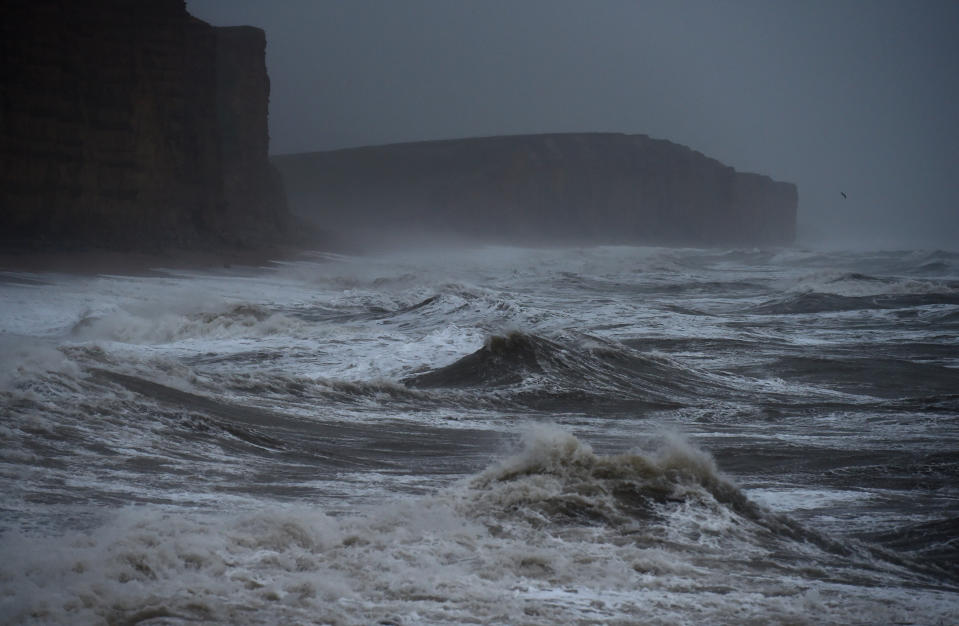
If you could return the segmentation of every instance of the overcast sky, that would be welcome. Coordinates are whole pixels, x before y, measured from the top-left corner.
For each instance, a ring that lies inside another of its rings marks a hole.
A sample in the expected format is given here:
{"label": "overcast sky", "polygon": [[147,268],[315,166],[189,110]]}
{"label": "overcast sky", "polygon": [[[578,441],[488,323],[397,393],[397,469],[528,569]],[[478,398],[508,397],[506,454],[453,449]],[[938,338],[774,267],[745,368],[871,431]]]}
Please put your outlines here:
{"label": "overcast sky", "polygon": [[190,13],[215,25],[251,24],[266,29],[271,81],[271,151],[276,154],[428,139],[543,132],[600,131],[643,133],[684,144],[742,170],[759,172],[799,185],[801,234],[871,247],[916,246],[959,248],[959,0],[668,0],[187,0]]}

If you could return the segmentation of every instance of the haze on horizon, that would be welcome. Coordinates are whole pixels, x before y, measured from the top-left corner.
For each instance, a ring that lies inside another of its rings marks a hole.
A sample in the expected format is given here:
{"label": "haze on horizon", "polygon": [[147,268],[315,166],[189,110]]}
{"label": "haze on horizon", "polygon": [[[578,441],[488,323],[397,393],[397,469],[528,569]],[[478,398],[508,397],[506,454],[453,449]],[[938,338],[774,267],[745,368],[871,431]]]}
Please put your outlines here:
{"label": "haze on horizon", "polygon": [[187,0],[190,13],[215,25],[253,24],[267,31],[267,62],[272,84],[270,120],[272,153],[279,154],[432,139],[552,132],[615,132],[647,134],[689,146],[742,171],[754,171],[799,185],[799,243],[875,248],[916,247],[959,249],[959,123],[955,114],[959,93],[959,3],[949,0],[897,1],[684,0],[680,1],[470,0],[407,0],[403,2],[286,0],[280,5],[262,0]]}

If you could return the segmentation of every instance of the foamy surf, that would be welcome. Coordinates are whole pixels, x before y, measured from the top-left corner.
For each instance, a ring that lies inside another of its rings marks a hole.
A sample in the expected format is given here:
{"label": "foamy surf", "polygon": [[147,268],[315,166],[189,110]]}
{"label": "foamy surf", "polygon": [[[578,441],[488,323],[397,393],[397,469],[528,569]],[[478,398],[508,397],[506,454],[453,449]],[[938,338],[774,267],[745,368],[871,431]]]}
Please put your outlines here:
{"label": "foamy surf", "polygon": [[[562,429],[539,427],[525,434],[521,450],[494,463],[486,471],[426,497],[393,499],[349,515],[331,517],[309,506],[276,507],[239,515],[202,515],[157,507],[124,509],[92,533],[72,534],[39,542],[9,533],[3,537],[2,612],[10,623],[148,623],[156,620],[249,623],[462,623],[467,621],[544,624],[567,622],[787,621],[804,623],[893,622],[908,619],[919,606],[927,618],[946,618],[950,609],[947,591],[905,591],[914,580],[909,573],[891,565],[871,562],[868,587],[848,554],[841,559],[760,519],[771,514],[750,503],[718,470],[710,455],[674,438],[652,452],[602,456]],[[820,559],[818,569],[806,564]]]}
{"label": "foamy surf", "polygon": [[769,623],[939,623],[959,611],[954,549],[959,401],[954,389],[956,256],[945,253],[830,253],[758,250],[713,251],[607,247],[564,250],[491,248],[432,256],[427,252],[374,258],[330,257],[247,272],[179,272],[138,277],[50,275],[0,282],[0,477],[5,497],[0,513],[0,614],[11,623]]}

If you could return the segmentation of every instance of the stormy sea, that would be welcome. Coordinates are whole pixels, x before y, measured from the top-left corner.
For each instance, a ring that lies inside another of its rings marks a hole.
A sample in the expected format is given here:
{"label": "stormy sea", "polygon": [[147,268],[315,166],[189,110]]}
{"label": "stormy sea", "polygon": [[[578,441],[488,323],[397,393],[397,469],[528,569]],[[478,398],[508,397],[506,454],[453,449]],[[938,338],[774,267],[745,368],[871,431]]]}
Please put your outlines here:
{"label": "stormy sea", "polygon": [[797,249],[711,250],[640,247],[535,248],[483,247],[364,256],[312,255],[259,268],[158,269],[139,275],[0,273],[0,622],[50,624],[678,624],[947,624],[959,620],[959,252],[827,252]]}

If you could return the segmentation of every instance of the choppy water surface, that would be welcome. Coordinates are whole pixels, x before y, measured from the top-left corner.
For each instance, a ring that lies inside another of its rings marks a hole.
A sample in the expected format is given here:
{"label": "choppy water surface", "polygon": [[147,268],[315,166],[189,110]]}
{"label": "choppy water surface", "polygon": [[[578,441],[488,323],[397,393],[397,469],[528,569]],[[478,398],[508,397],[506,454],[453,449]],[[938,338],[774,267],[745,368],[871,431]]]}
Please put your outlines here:
{"label": "choppy water surface", "polygon": [[495,248],[362,258],[323,256],[254,271],[170,272],[147,276],[0,275],[0,482],[0,621],[16,623],[528,623],[951,623],[959,613],[959,256],[944,252],[828,253],[802,251],[714,251],[619,247],[558,250]]}

